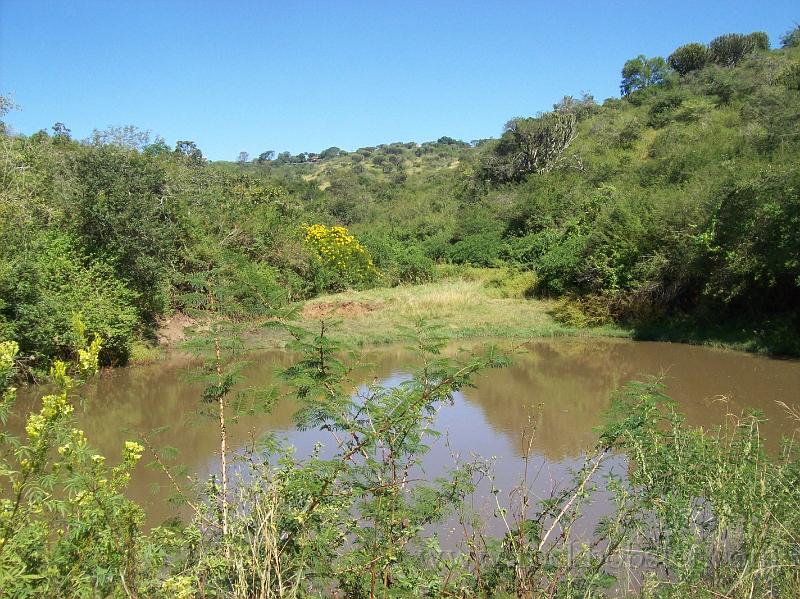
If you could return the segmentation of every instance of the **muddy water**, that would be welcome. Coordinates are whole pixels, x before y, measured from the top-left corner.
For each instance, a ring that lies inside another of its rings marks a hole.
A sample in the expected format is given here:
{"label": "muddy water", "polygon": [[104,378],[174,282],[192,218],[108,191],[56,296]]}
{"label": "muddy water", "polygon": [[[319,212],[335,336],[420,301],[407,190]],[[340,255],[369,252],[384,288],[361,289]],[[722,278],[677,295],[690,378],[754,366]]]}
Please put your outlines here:
{"label": "muddy water", "polygon": [[[567,478],[569,471],[579,465],[585,451],[596,441],[595,427],[599,425],[613,391],[629,380],[659,375],[692,424],[710,426],[722,423],[727,412],[737,413],[748,407],[760,409],[767,420],[762,429],[774,447],[779,437],[795,432],[777,401],[800,405],[800,362],[773,360],[743,354],[682,345],[626,341],[561,339],[531,343],[523,352],[515,355],[512,367],[485,372],[474,387],[456,395],[454,405],[441,409],[436,426],[444,434],[434,443],[425,463],[426,473],[433,477],[452,467],[454,453],[466,459],[473,454],[496,458],[497,485],[508,491],[522,473],[523,431],[535,424],[532,471],[536,473],[535,492],[541,496]],[[178,448],[180,461],[201,476],[217,468],[215,420],[198,414],[200,391],[198,385],[187,381],[188,360],[177,358],[149,366],[115,370],[95,379],[85,390],[85,411],[79,411],[79,421],[91,443],[111,460],[118,453],[123,441],[164,425],[170,428],[160,435],[160,443]],[[333,445],[326,433],[296,431],[291,424],[295,406],[283,401],[270,416],[246,417],[230,428],[230,442],[235,447],[268,430],[279,431],[304,454],[318,441]],[[140,465],[131,483],[131,496],[147,507],[151,525],[175,515],[175,508],[165,500],[169,493],[161,474]],[[365,355],[372,366],[361,371],[365,383],[376,378],[389,385],[402,380],[413,357],[401,348],[384,348]],[[249,385],[268,386],[274,384],[276,371],[291,363],[291,356],[278,351],[254,353],[245,372]],[[607,467],[624,474],[625,465],[620,458],[611,459]],[[477,498],[491,512],[490,498]]]}

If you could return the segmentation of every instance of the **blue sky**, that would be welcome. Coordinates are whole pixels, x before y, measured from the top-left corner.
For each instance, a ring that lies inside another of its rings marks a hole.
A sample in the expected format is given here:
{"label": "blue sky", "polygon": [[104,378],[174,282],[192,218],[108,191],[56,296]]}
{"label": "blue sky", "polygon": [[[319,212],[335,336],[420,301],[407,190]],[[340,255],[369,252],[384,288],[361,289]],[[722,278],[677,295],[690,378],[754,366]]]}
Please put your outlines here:
{"label": "blue sky", "polygon": [[774,42],[800,19],[800,8],[796,1],[773,0],[757,2],[617,2],[552,0],[548,2],[439,1],[404,2],[206,1],[70,1],[0,0],[0,93],[10,96],[22,108],[5,119],[15,130],[27,134],[63,121],[78,139],[87,137],[94,128],[133,124],[163,136],[171,144],[180,139],[194,140],[211,159],[234,159],[240,150],[255,155],[265,150],[318,151],[334,145],[347,149],[393,141],[426,141],[446,135],[467,140],[498,135],[507,119],[548,109],[563,95],[590,91],[599,100],[618,94],[619,71],[625,60],[640,53],[665,56],[683,42],[708,41],[720,33],[765,30]]}

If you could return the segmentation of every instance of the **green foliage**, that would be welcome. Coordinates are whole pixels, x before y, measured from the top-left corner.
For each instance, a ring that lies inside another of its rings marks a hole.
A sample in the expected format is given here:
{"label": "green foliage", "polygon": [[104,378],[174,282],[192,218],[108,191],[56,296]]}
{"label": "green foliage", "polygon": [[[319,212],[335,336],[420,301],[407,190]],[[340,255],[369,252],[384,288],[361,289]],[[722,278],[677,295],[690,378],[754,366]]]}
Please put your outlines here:
{"label": "green foliage", "polygon": [[0,314],[0,328],[5,336],[18,339],[22,352],[39,358],[70,357],[77,341],[73,325],[74,315],[80,315],[87,334],[101,336],[105,341],[102,356],[104,363],[123,363],[127,360],[130,344],[139,318],[135,306],[137,295],[116,277],[114,270],[101,260],[93,260],[80,253],[73,238],[53,233],[36,240],[25,254],[4,257],[6,267],[0,274],[0,295],[4,298]]}
{"label": "green foliage", "polygon": [[169,265],[177,261],[180,245],[185,242],[187,235],[180,208],[174,200],[165,195],[166,174],[159,162],[144,155],[110,145],[104,145],[81,152],[76,162],[75,173],[79,183],[76,187],[74,200],[76,209],[74,225],[89,253],[104,259],[114,266],[118,277],[138,293],[138,306],[148,318],[166,309],[165,289]]}
{"label": "green foliage", "polygon": [[763,51],[768,51],[770,48],[770,43],[768,33],[761,31],[757,32],[753,32],[747,36],[750,40],[756,50]]}
{"label": "green foliage", "polygon": [[482,167],[482,177],[495,182],[518,181],[529,173],[544,173],[553,169],[575,137],[576,115],[569,111],[559,111],[543,114],[535,118],[519,118],[509,121],[505,126],[503,135],[499,141],[490,147]]}
{"label": "green foliage", "polygon": [[777,76],[776,81],[785,86],[790,90],[795,91],[800,91],[800,63],[793,63],[789,65]]}
{"label": "green foliage", "polygon": [[659,96],[650,103],[648,123],[649,127],[658,128],[662,127],[673,119],[676,111],[683,103],[686,98],[686,94],[677,91],[673,91]]}
{"label": "green foliage", "polygon": [[360,236],[361,240],[372,258],[375,266],[388,285],[409,284],[418,284],[433,280],[435,263],[418,245],[413,245],[394,239],[387,235],[372,231]]}
{"label": "green foliage", "polygon": [[723,35],[716,38],[709,43],[709,57],[713,62],[722,66],[734,66],[744,59],[748,55],[758,50],[769,50],[769,42],[767,34],[760,32],[756,32],[748,35],[732,33]]}
{"label": "green foliage", "polygon": [[800,588],[794,559],[788,557],[796,548],[795,538],[800,522],[794,505],[798,491],[796,484],[798,462],[795,448],[789,443],[777,458],[768,457],[759,430],[761,420],[757,414],[734,416],[723,426],[709,432],[687,426],[685,419],[663,395],[660,385],[634,384],[616,396],[614,411],[619,419],[605,433],[635,464],[628,475],[632,493],[627,500],[636,506],[632,527],[643,550],[652,556],[659,567],[643,579],[643,596],[712,596],[721,592],[729,597],[795,595]]}
{"label": "green foliage", "polygon": [[187,140],[177,141],[174,152],[174,155],[187,164],[191,166],[199,166],[203,164],[205,160],[203,156],[202,152],[195,142]]}
{"label": "green foliage", "polygon": [[797,25],[792,29],[786,32],[781,38],[781,44],[784,49],[788,48],[792,48],[800,46],[800,25]]}
{"label": "green foliage", "polygon": [[547,296],[560,296],[577,289],[579,284],[575,275],[582,262],[582,255],[587,242],[585,236],[573,235],[561,240],[550,248],[537,262],[536,269],[538,277],[537,290]]}
{"label": "green foliage", "polygon": [[553,110],[557,112],[573,114],[578,122],[579,122],[599,112],[599,107],[591,94],[583,93],[579,99],[569,95],[565,96],[558,102],[553,105]]}
{"label": "green foliage", "polygon": [[506,248],[504,242],[498,234],[492,233],[467,235],[450,246],[447,256],[450,261],[457,264],[467,264],[475,266],[494,266]]}
{"label": "green foliage", "polygon": [[[4,597],[64,597],[109,596],[121,591],[121,580],[137,586],[139,534],[144,515],[139,507],[123,496],[131,473],[142,455],[143,447],[135,442],[126,442],[118,466],[108,467],[103,456],[92,451],[82,431],[73,427],[71,391],[77,381],[68,372],[67,364],[56,360],[49,375],[56,391],[41,398],[41,410],[27,415],[24,437],[5,432],[1,435],[0,482],[4,497],[0,501],[0,594]],[[16,389],[9,387],[14,375],[17,348],[14,342],[2,342],[0,346],[0,381],[2,388],[0,419],[5,424],[13,407]],[[77,375],[85,377],[96,373],[101,342],[98,337],[90,344],[84,338],[77,348],[80,358],[74,365]]]}
{"label": "green foliage", "polygon": [[800,293],[800,239],[797,234],[800,223],[800,177],[796,169],[769,169],[720,190],[719,204],[711,218],[710,227],[702,237],[702,242],[707,244],[711,275],[705,292],[723,299],[726,303],[744,304],[752,306],[767,302],[763,309],[780,310],[794,306]]}
{"label": "green foliage", "polygon": [[642,54],[637,57],[629,60],[624,65],[622,71],[622,80],[620,86],[620,93],[626,97],[634,92],[643,90],[649,87],[662,85],[667,81],[668,67],[666,61],[661,57],[656,57],[648,58]]}
{"label": "green foliage", "polygon": [[709,52],[706,46],[698,43],[691,43],[679,47],[669,56],[667,60],[669,67],[681,75],[686,75],[691,72],[702,69],[707,63],[709,59]]}

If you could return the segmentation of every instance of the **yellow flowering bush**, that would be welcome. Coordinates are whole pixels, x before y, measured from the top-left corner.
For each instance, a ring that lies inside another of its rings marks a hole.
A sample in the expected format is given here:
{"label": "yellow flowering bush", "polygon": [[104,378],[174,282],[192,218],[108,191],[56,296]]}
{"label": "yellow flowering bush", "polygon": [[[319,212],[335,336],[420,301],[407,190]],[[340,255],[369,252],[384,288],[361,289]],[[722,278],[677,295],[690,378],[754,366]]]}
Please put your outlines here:
{"label": "yellow flowering bush", "polygon": [[370,285],[377,279],[378,273],[365,247],[343,226],[333,226],[329,228],[322,224],[304,225],[305,235],[304,241],[311,251],[315,262],[317,285],[321,290],[338,290],[350,287],[364,287]]}

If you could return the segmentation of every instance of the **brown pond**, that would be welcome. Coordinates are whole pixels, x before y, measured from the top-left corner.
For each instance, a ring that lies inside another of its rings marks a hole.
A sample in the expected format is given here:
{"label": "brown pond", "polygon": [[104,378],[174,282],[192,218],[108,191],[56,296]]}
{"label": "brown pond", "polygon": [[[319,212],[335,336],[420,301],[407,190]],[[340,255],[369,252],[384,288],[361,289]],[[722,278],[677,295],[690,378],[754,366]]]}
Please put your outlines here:
{"label": "brown pond", "polygon": [[[547,494],[547,487],[563,482],[596,440],[596,431],[613,391],[630,380],[662,375],[668,394],[676,400],[692,424],[710,426],[722,423],[727,412],[737,413],[748,407],[760,409],[767,420],[762,430],[773,447],[781,435],[792,435],[795,428],[777,402],[800,405],[800,362],[768,359],[739,353],[675,344],[606,340],[562,339],[530,343],[525,352],[515,355],[512,367],[484,372],[477,385],[458,394],[453,406],[443,408],[438,417],[438,430],[445,434],[435,441],[425,461],[425,470],[432,477],[453,465],[452,452],[496,458],[497,485],[507,490],[517,482],[522,470],[522,432],[532,421],[537,425],[532,456],[539,479],[534,486],[537,493]],[[187,382],[187,360],[177,357],[151,365],[105,372],[81,390],[87,399],[78,417],[90,443],[111,460],[118,455],[123,441],[158,427],[169,426],[160,436],[160,443],[178,448],[180,461],[200,476],[215,471],[217,442],[215,420],[198,415],[200,385]],[[281,431],[302,455],[317,441],[333,444],[327,432],[298,432],[292,427],[293,404],[280,402],[270,416],[246,417],[231,428],[232,446],[242,446],[251,436],[268,430]],[[140,464],[131,483],[130,495],[146,507],[151,525],[177,514],[166,498],[169,493],[163,475]],[[373,367],[363,370],[363,381],[381,380],[388,385],[403,379],[413,358],[401,347],[372,350],[366,357]],[[270,386],[277,370],[291,364],[291,355],[278,351],[252,353],[246,372],[248,385]],[[625,464],[619,459],[609,466],[624,475]]]}

